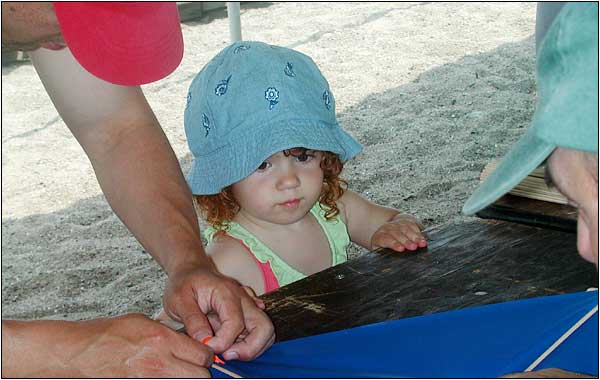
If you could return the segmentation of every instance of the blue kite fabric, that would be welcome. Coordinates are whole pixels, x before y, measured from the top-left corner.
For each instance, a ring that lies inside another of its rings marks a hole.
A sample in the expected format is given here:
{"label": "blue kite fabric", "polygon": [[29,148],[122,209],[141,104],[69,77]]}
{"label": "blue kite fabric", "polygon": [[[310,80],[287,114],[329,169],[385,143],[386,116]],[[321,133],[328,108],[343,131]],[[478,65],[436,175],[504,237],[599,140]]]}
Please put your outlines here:
{"label": "blue kite fabric", "polygon": [[[593,291],[528,299],[476,307],[379,323],[277,343],[260,357],[250,362],[230,361],[224,367],[245,378],[361,378],[380,377],[384,378],[403,377],[430,378],[491,378],[514,372],[522,372],[550,347],[558,339],[598,304],[598,291]],[[533,370],[556,367],[556,368],[598,376],[598,312],[597,312]],[[211,368],[212,377],[223,378],[228,376]]]}

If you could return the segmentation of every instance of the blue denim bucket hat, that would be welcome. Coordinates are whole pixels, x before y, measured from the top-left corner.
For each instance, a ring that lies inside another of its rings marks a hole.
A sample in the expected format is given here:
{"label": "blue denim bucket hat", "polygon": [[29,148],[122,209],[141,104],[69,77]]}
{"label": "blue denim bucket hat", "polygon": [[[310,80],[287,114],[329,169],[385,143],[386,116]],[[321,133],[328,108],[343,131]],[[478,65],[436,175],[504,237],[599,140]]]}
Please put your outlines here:
{"label": "blue denim bucket hat", "polygon": [[185,131],[190,149],[194,156],[193,166],[187,176],[187,180],[193,194],[202,195],[217,194],[224,188],[245,178],[255,171],[266,158],[280,151],[295,147],[326,151],[338,154],[342,161],[347,161],[357,155],[362,149],[361,145],[340,127],[335,116],[335,101],[327,82],[312,59],[302,53],[286,48],[258,42],[242,41],[228,46],[213,58],[197,75],[190,85],[184,119]]}
{"label": "blue denim bucket hat", "polygon": [[598,3],[569,3],[563,8],[550,27],[539,49],[536,69],[537,73],[538,99],[532,125],[502,160],[494,171],[469,198],[463,207],[463,213],[472,215],[495,201],[508,192],[546,159],[557,147],[598,153]]}

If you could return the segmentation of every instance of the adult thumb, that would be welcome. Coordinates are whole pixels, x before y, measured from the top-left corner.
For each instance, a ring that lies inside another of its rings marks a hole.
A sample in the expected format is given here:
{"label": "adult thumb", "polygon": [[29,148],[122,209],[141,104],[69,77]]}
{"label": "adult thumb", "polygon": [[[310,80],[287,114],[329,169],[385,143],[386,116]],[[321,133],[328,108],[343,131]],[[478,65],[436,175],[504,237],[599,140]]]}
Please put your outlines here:
{"label": "adult thumb", "polygon": [[177,309],[177,313],[185,328],[188,335],[199,342],[203,340],[204,338],[213,336],[213,332],[210,324],[205,314],[200,309],[197,303],[192,299],[190,300],[182,301]]}

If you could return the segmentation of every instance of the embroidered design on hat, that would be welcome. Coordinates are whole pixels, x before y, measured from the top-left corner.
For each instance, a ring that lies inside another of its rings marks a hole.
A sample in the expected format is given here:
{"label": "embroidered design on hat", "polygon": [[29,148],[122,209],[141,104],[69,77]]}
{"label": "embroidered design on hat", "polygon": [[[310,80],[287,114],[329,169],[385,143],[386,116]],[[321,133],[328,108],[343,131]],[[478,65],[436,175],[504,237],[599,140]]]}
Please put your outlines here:
{"label": "embroidered design on hat", "polygon": [[191,92],[188,92],[187,97],[186,103],[186,107],[185,107],[186,109],[189,108],[192,98],[192,96]]}
{"label": "embroidered design on hat", "polygon": [[331,107],[331,100],[330,95],[328,90],[325,90],[322,97],[323,97],[324,102],[325,106],[329,111]]}
{"label": "embroidered design on hat", "polygon": [[205,129],[206,130],[205,137],[207,137],[211,128],[210,123],[210,121],[206,114],[203,113],[202,116],[202,122],[203,126]]}
{"label": "embroidered design on hat", "polygon": [[269,87],[265,92],[265,97],[269,102],[269,110],[272,110],[277,103],[278,105],[279,92],[276,88],[272,87]]}
{"label": "embroidered design on hat", "polygon": [[225,80],[223,80],[220,82],[219,83],[215,89],[215,93],[217,96],[221,96],[225,94],[227,92],[228,86],[229,81],[232,75],[230,74],[228,78]]}
{"label": "embroidered design on hat", "polygon": [[291,77],[295,77],[296,75],[294,71],[293,70],[293,65],[289,62],[288,61],[284,70],[284,72],[287,76]]}
{"label": "embroidered design on hat", "polygon": [[241,51],[249,50],[250,48],[250,46],[246,45],[240,45],[234,49],[234,54],[238,54]]}

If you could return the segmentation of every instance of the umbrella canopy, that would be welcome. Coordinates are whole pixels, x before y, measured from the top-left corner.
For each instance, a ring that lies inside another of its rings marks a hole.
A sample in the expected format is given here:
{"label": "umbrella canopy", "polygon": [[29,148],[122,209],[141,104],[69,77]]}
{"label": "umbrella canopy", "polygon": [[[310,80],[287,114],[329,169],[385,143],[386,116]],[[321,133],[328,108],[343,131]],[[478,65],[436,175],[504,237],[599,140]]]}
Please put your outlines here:
{"label": "umbrella canopy", "polygon": [[[224,367],[244,377],[307,378],[406,377],[496,377],[509,373],[523,371],[569,330],[598,306],[598,291],[593,291],[507,302],[373,324],[345,330],[277,343],[259,358],[251,362],[230,361]],[[597,311],[534,369],[555,367],[570,371],[598,375],[598,315]],[[213,377],[226,377],[221,372],[211,369]]]}

